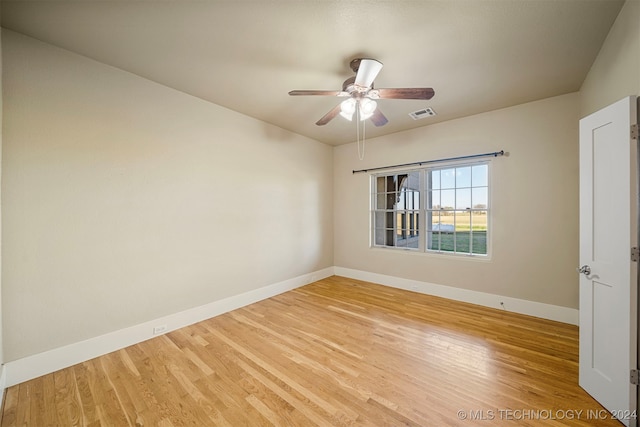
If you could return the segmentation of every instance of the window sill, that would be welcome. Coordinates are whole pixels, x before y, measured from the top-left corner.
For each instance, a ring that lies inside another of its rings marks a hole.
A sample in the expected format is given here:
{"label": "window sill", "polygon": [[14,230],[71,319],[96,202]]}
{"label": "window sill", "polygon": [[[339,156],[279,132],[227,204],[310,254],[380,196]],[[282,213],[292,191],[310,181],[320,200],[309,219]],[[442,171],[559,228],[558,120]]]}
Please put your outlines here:
{"label": "window sill", "polygon": [[475,255],[446,252],[428,251],[424,251],[417,249],[395,247],[375,246],[370,246],[370,250],[384,252],[392,252],[415,255],[416,256],[423,256],[435,258],[454,260],[466,260],[480,262],[484,262],[491,261],[491,254],[483,255]]}

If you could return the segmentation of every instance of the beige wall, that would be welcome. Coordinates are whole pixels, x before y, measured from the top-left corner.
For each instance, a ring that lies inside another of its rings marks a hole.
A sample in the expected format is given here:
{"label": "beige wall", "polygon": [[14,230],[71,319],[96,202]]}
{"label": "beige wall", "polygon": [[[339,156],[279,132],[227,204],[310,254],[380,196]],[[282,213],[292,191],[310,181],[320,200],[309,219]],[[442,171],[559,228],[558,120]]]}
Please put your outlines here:
{"label": "beige wall", "polygon": [[618,16],[607,37],[583,84],[581,88],[581,117],[586,116],[629,95],[640,95],[640,0],[627,0]]}
{"label": "beige wall", "polygon": [[3,305],[6,361],[13,360],[96,336],[332,266],[332,148],[325,145],[86,58],[6,30],[3,34],[5,120],[2,177],[4,256],[2,260]]}
{"label": "beige wall", "polygon": [[[373,139],[367,142],[365,161],[357,160],[357,147],[353,144],[337,147],[334,152],[334,195],[335,265],[341,267],[573,308],[578,307],[578,278],[575,270],[578,260],[578,131],[579,95],[574,93]],[[370,178],[368,174],[352,174],[352,170],[417,161],[497,151],[502,149],[509,153],[509,157],[500,157],[491,161],[491,259],[484,260],[434,254],[418,254],[386,249],[369,249],[369,198]]]}

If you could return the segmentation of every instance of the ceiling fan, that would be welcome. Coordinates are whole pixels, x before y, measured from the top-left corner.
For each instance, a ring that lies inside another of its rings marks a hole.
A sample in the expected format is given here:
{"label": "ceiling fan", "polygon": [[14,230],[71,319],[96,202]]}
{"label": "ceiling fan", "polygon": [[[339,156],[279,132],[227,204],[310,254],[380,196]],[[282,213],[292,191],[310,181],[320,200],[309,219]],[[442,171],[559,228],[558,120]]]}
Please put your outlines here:
{"label": "ceiling fan", "polygon": [[435,93],[432,88],[374,88],[373,82],[382,68],[383,64],[375,59],[363,58],[355,58],[350,63],[350,68],[357,74],[349,78],[343,83],[342,90],[335,91],[327,90],[294,90],[289,92],[290,96],[311,95],[346,97],[346,99],[331,110],[315,124],[320,126],[325,125],[339,114],[349,120],[353,119],[354,113],[361,120],[371,119],[375,126],[383,126],[389,121],[377,106],[376,99],[431,99]]}

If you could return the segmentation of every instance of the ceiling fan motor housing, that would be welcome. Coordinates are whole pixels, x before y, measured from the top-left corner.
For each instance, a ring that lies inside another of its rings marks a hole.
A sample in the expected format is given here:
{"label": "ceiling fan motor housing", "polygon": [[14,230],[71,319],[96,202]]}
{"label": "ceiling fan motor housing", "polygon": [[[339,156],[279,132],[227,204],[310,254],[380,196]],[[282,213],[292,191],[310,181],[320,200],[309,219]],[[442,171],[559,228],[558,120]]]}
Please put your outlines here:
{"label": "ceiling fan motor housing", "polygon": [[370,87],[366,87],[355,84],[355,75],[345,80],[342,87],[343,91],[347,93],[353,97],[361,97],[366,96],[368,91],[373,88],[373,82]]}

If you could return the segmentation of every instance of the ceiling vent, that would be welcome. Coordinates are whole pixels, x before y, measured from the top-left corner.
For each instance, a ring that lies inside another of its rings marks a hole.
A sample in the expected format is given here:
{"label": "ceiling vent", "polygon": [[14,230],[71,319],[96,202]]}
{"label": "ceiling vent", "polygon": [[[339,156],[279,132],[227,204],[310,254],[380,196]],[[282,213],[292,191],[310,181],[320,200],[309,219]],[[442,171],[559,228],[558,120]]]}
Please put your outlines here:
{"label": "ceiling vent", "polygon": [[436,115],[436,112],[430,107],[429,107],[409,113],[409,115],[412,119],[416,120],[421,119],[425,117],[434,116]]}

